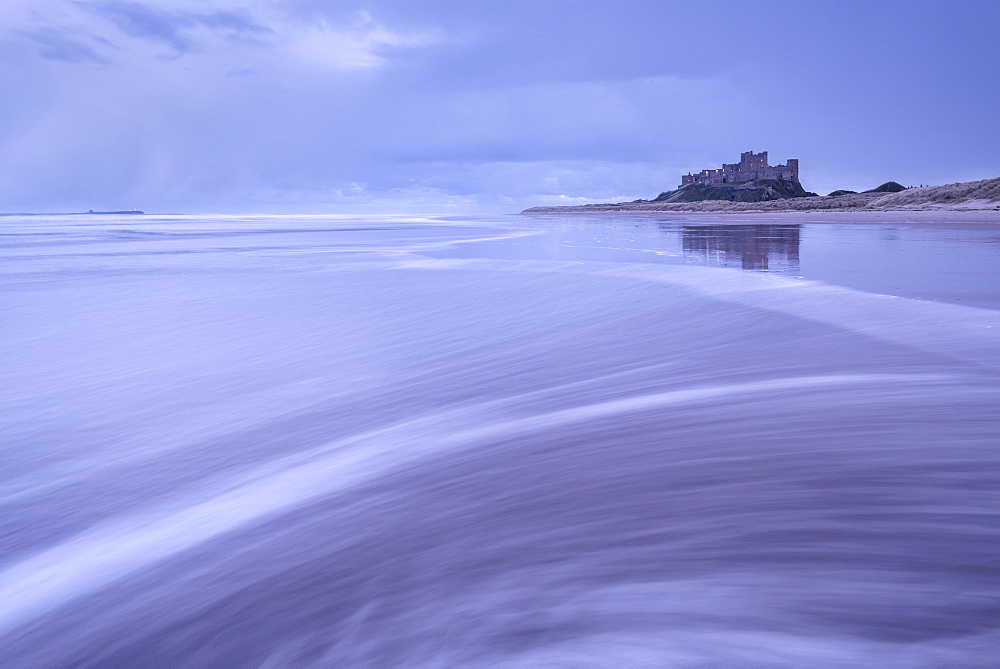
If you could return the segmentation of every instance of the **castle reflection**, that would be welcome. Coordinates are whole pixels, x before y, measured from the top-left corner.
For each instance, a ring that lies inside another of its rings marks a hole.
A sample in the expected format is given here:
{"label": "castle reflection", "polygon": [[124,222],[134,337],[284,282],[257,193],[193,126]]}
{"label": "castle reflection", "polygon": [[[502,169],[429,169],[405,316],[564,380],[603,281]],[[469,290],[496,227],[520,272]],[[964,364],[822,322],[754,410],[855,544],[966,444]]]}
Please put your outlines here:
{"label": "castle reflection", "polygon": [[727,267],[738,267],[749,270],[775,270],[785,272],[797,272],[799,268],[800,225],[686,225],[681,227],[682,248],[687,262]]}

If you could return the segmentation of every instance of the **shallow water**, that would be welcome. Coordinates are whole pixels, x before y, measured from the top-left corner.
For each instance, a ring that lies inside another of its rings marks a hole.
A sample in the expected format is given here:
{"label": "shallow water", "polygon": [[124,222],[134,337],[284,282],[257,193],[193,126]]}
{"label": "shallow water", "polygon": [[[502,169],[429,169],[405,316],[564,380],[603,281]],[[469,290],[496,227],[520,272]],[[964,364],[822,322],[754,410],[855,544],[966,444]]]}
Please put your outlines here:
{"label": "shallow water", "polygon": [[988,231],[817,225],[719,226],[678,219],[147,217],[6,218],[0,222],[0,333],[0,665],[228,665],[819,665],[990,666],[1000,645],[1000,525],[998,240]]}

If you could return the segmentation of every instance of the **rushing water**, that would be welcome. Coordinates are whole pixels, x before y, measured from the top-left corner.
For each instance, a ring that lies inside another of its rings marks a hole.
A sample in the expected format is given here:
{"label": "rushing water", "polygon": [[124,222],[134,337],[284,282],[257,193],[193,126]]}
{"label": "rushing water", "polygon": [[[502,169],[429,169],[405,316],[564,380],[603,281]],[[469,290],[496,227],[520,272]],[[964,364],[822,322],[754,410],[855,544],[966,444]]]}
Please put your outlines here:
{"label": "rushing water", "polygon": [[1000,646],[1000,261],[996,231],[849,225],[712,225],[677,219],[90,217],[0,218],[0,332],[0,666],[789,665],[995,666]]}

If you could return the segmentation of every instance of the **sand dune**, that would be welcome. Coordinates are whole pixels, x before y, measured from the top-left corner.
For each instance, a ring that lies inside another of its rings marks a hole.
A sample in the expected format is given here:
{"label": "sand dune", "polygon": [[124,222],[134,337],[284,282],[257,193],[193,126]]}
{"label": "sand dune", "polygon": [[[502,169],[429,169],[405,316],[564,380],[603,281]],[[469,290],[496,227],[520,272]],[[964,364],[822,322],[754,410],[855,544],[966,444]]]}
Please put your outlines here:
{"label": "sand dune", "polygon": [[910,189],[896,193],[885,195],[874,204],[879,208],[906,208],[917,206],[921,208],[932,207],[967,209],[971,208],[992,209],[1000,208],[1000,177],[994,179]]}

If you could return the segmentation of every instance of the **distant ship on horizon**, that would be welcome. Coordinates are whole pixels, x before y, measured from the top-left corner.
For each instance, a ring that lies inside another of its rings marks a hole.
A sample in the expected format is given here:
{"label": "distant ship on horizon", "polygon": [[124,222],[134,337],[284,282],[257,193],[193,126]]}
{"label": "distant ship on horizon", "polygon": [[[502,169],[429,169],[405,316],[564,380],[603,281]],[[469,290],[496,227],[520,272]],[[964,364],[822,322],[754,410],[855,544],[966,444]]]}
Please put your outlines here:
{"label": "distant ship on horizon", "polygon": [[140,210],[135,209],[122,211],[95,211],[91,209],[86,214],[105,215],[141,215],[145,213]]}

